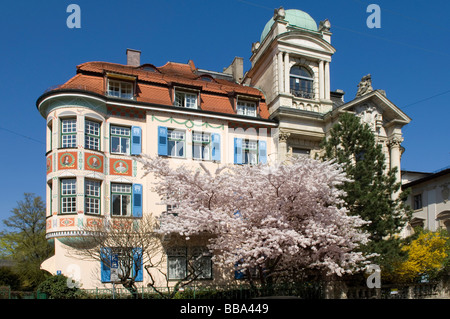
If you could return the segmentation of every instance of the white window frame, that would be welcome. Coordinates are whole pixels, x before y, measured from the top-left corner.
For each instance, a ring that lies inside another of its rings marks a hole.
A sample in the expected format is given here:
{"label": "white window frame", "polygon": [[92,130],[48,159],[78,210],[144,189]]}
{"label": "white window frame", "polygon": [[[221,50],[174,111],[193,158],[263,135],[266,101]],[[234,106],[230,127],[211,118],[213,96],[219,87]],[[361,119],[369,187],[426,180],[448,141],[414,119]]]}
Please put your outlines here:
{"label": "white window frame", "polygon": [[[174,129],[168,129],[167,134],[168,132],[167,141],[168,153],[167,153],[169,157],[184,158],[186,157],[186,132],[182,130]],[[177,155],[182,151],[183,155]]]}
{"label": "white window frame", "polygon": [[198,93],[194,92],[190,92],[179,90],[176,89],[174,95],[174,105],[178,107],[183,107],[187,108],[196,109],[198,108]]}
{"label": "white window frame", "polygon": [[60,209],[61,214],[73,214],[77,213],[77,203],[76,187],[77,183],[76,182],[76,178],[72,178],[68,179],[60,179],[60,189],[61,193],[60,197],[61,211]]}
{"label": "white window frame", "polygon": [[132,82],[116,80],[114,79],[108,79],[107,84],[107,95],[111,97],[114,97],[126,99],[133,99],[134,97],[134,91],[133,86],[134,86]]}
{"label": "white window frame", "polygon": [[86,119],[85,120],[85,149],[95,150],[99,151],[100,149],[100,135],[101,123],[94,121]]}
{"label": "white window frame", "polygon": [[[242,142],[242,163],[245,164],[250,165],[254,165],[258,164],[258,140],[243,139]],[[250,158],[252,157],[253,159]]]}
{"label": "white window frame", "polygon": [[86,179],[85,182],[85,213],[91,214],[100,215],[100,208],[101,186],[101,181],[90,179]]}
{"label": "white window frame", "polygon": [[[132,216],[132,184],[115,183],[111,183],[111,217],[128,217]],[[118,198],[119,202],[119,212],[114,212],[114,206],[115,198]],[[124,212],[124,199],[126,199],[127,203],[125,203],[127,206]]]}
{"label": "white window frame", "polygon": [[192,158],[196,160],[211,160],[211,140],[212,138],[210,133],[196,131],[192,131]]}
{"label": "white window frame", "polygon": [[236,111],[238,115],[243,115],[247,116],[256,117],[257,115],[257,107],[256,102],[242,100],[238,100],[237,102]]}
{"label": "white window frame", "polygon": [[[130,155],[131,149],[131,128],[129,127],[117,125],[110,125],[110,141],[111,139],[110,146],[111,148],[110,153],[115,154]],[[119,151],[113,149],[113,139],[119,139],[118,147],[119,145],[121,149]],[[124,152],[122,152],[123,147],[124,148]],[[121,144],[125,143],[125,145]],[[128,134],[125,133],[128,132]]]}
{"label": "white window frame", "polygon": [[77,119],[75,118],[68,118],[64,119],[61,119],[61,135],[60,133],[61,139],[61,148],[76,148],[77,146]]}

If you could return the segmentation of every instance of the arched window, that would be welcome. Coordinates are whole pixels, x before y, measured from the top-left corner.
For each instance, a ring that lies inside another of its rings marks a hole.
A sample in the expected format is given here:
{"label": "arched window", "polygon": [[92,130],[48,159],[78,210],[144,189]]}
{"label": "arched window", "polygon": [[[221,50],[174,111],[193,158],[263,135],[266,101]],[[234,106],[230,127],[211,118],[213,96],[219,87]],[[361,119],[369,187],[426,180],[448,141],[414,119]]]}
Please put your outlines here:
{"label": "arched window", "polygon": [[304,66],[294,65],[290,71],[290,92],[295,96],[310,99],[314,99],[313,84],[314,80],[312,75]]}

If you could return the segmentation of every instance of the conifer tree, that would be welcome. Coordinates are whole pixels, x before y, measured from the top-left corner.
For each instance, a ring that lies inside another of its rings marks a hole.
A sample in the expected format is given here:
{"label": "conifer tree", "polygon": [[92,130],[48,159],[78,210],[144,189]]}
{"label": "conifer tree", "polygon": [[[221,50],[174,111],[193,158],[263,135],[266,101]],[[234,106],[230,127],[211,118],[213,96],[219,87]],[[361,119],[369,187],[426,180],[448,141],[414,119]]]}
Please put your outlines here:
{"label": "conifer tree", "polygon": [[351,114],[345,113],[340,118],[338,123],[333,126],[328,137],[322,141],[322,146],[325,151],[323,158],[325,160],[335,159],[338,163],[342,164],[347,176],[351,181],[343,183],[340,187],[346,192],[344,199],[346,207],[352,215],[359,216],[370,223],[364,226],[366,231],[370,234],[370,242],[365,247],[366,253],[376,253],[380,255],[373,260],[382,266],[388,267],[392,260],[401,254],[399,246],[400,240],[398,235],[411,216],[411,210],[405,206],[403,199],[408,195],[401,192],[401,182],[396,179],[397,167],[386,170],[386,159],[382,150],[382,145],[377,142],[373,133],[368,125],[361,122],[359,118]]}

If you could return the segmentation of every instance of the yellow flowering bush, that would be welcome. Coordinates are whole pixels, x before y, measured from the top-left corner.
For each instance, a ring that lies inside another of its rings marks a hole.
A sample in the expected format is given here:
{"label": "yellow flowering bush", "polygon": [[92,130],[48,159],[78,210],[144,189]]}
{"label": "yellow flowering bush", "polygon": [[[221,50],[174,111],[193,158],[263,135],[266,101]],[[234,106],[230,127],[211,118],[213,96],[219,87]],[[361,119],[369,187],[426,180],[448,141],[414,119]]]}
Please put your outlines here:
{"label": "yellow flowering bush", "polygon": [[423,232],[414,240],[408,245],[404,246],[401,250],[407,252],[408,256],[407,260],[401,263],[397,268],[396,272],[402,281],[412,281],[422,275],[434,276],[444,267],[448,260],[449,246],[449,238],[446,234],[437,232]]}

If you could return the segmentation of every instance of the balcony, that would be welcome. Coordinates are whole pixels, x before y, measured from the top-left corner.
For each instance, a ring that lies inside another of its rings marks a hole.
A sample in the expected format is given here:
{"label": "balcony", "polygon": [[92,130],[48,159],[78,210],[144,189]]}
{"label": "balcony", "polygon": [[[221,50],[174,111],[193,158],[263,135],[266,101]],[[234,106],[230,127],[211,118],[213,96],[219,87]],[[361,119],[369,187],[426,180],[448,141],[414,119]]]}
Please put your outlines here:
{"label": "balcony", "polygon": [[290,92],[293,96],[308,99],[314,99],[314,90],[312,89],[291,89]]}

